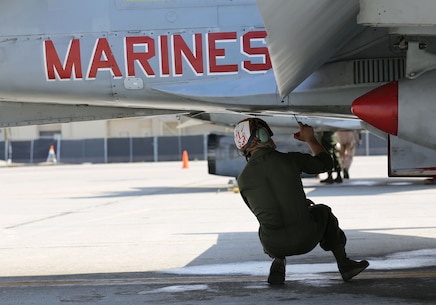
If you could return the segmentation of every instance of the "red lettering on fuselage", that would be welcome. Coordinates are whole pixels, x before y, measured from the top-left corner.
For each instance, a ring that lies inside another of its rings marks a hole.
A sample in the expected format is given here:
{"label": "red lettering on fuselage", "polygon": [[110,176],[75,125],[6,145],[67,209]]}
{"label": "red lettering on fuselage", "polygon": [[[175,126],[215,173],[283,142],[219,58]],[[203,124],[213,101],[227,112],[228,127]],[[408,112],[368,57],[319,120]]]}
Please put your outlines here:
{"label": "red lettering on fuselage", "polygon": [[218,48],[217,43],[220,42],[231,42],[236,41],[237,37],[236,32],[226,32],[222,33],[209,33],[208,38],[209,60],[209,71],[211,74],[220,73],[237,73],[238,69],[238,64],[229,64],[219,65],[216,61],[220,58],[225,58],[226,53],[224,48]]}
{"label": "red lettering on fuselage", "polygon": [[[48,40],[44,41],[44,47],[46,74],[48,80],[56,80],[56,72],[59,79],[63,80],[72,78],[77,79],[83,79],[81,60],[80,49],[80,39],[73,39],[70,43],[65,59],[64,64],[61,63],[52,40]],[[73,75],[73,67],[74,69],[74,78]]]}
{"label": "red lettering on fuselage", "polygon": [[[161,35],[156,38],[149,36],[129,36],[124,38],[124,51],[121,58],[121,54],[114,54],[111,45],[106,37],[97,38],[94,48],[89,59],[87,70],[86,79],[96,79],[100,73],[104,74],[108,72],[115,78],[130,77],[155,77],[158,72],[161,77],[188,75],[192,73],[197,76],[208,74],[236,74],[243,70],[249,73],[263,73],[271,69],[271,63],[265,41],[266,31],[252,31],[239,36],[237,32],[216,32],[203,34],[199,33],[192,34],[192,39],[186,39],[181,34],[167,35]],[[84,62],[80,54],[86,54],[86,50],[81,50],[81,39],[72,39],[63,61],[61,61],[62,56],[55,47],[55,43],[51,40],[44,40],[43,47],[47,80],[80,80],[85,78],[82,72]],[[125,73],[123,74],[119,65],[123,61],[125,66]],[[137,72],[139,67],[142,72]]]}
{"label": "red lettering on fuselage", "polygon": [[[138,36],[134,37],[126,37],[125,40],[126,65],[127,69],[127,76],[132,77],[136,75],[135,70],[135,62],[138,62],[144,74],[150,77],[154,77],[155,73],[149,63],[149,59],[155,56],[155,46],[154,41],[151,37],[145,36]],[[140,46],[144,47],[144,52],[135,52],[135,46]]]}
{"label": "red lettering on fuselage", "polygon": [[160,61],[160,66],[161,76],[169,76],[170,74],[169,59],[169,51],[168,36],[160,36],[159,41]]}
{"label": "red lettering on fuselage", "polygon": [[193,38],[194,47],[195,51],[195,56],[189,47],[182,37],[182,36],[177,34],[173,36],[174,54],[174,67],[175,75],[178,76],[183,75],[182,54],[186,60],[190,65],[196,75],[203,75],[203,57],[202,38],[201,34],[195,34]]}
{"label": "red lettering on fuselage", "polygon": [[99,38],[96,43],[89,67],[87,75],[87,79],[96,79],[98,70],[106,70],[110,71],[113,77],[117,78],[121,78],[122,74],[108,42],[106,38]]}
{"label": "red lettering on fuselage", "polygon": [[242,37],[241,48],[241,52],[249,56],[258,56],[262,59],[260,63],[253,63],[252,61],[248,60],[243,61],[243,68],[248,71],[253,72],[260,72],[268,70],[272,68],[272,66],[267,47],[255,47],[255,48],[251,46],[251,42],[255,40],[265,40],[265,33],[262,31],[255,31],[246,33]]}

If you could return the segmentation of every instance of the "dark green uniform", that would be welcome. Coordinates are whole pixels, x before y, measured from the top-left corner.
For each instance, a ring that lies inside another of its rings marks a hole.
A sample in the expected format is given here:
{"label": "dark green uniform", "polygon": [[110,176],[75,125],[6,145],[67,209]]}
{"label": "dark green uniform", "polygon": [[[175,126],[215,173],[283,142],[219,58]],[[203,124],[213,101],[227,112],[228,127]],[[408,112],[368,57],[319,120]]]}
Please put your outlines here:
{"label": "dark green uniform", "polygon": [[270,148],[258,150],[250,159],[246,166],[237,179],[241,194],[246,204],[257,218],[260,224],[259,235],[261,242],[266,253],[273,257],[282,257],[301,254],[309,252],[319,243],[324,250],[331,250],[338,245],[345,246],[346,239],[344,234],[338,225],[338,221],[328,206],[322,204],[310,206],[306,203],[306,197],[300,176],[301,172],[316,174],[329,170],[332,166],[332,158],[326,153],[321,153],[316,156],[296,152],[282,153]]}
{"label": "dark green uniform", "polygon": [[335,132],[328,131],[324,131],[326,132],[323,132],[319,141],[321,144],[327,151],[331,156],[333,160],[333,164],[332,168],[328,170],[330,173],[334,171],[340,175],[341,169],[340,163],[339,160],[339,153],[337,147],[336,149],[336,145],[338,142],[337,136]]}

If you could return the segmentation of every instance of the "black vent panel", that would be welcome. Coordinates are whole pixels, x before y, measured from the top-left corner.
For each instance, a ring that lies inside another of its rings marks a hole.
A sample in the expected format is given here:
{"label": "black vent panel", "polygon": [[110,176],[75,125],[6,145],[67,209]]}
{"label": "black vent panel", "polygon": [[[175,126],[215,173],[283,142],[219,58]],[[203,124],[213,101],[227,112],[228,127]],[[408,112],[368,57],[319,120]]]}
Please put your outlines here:
{"label": "black vent panel", "polygon": [[379,83],[395,81],[405,77],[405,58],[388,58],[386,59],[373,59],[357,60],[353,62],[354,66],[354,84],[371,83]]}

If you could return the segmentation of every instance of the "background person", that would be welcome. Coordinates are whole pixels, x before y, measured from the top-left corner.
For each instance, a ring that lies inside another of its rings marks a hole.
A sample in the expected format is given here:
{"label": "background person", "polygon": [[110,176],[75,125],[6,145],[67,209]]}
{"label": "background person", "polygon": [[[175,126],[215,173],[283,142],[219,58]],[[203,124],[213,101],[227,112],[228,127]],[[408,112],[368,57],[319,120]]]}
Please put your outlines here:
{"label": "background person", "polygon": [[345,131],[341,130],[336,132],[339,146],[339,157],[340,165],[342,169],[344,179],[349,179],[349,171],[355,154],[356,136],[358,140],[358,145],[362,144],[361,143],[361,133],[358,131]]}
{"label": "background person", "polygon": [[[330,184],[335,183],[342,183],[343,181],[341,175],[341,166],[339,160],[338,151],[336,147],[338,142],[336,137],[335,132],[329,131],[325,131],[321,133],[320,142],[321,144],[331,156],[333,161],[333,165],[327,172],[327,178],[320,181],[322,183]],[[333,179],[333,172],[336,172],[336,177],[337,178]]]}

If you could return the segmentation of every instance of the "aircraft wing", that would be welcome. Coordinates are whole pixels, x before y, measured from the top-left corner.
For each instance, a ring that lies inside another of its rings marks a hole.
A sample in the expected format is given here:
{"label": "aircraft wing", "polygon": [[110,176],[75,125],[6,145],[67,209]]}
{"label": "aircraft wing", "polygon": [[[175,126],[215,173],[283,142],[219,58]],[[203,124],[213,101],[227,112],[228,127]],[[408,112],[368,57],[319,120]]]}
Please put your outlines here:
{"label": "aircraft wing", "polygon": [[355,21],[359,8],[359,0],[353,0],[264,0],[256,0],[268,34],[267,42],[279,92],[282,98],[288,95],[311,74],[331,58],[341,48],[363,29]]}
{"label": "aircraft wing", "polygon": [[78,104],[74,105],[42,103],[26,103],[8,102],[0,101],[0,127],[18,126],[35,125],[57,123],[66,123],[71,122],[123,118],[132,117],[151,116],[173,114],[186,114],[186,111],[176,110],[171,110],[134,108],[101,106],[83,105]]}

